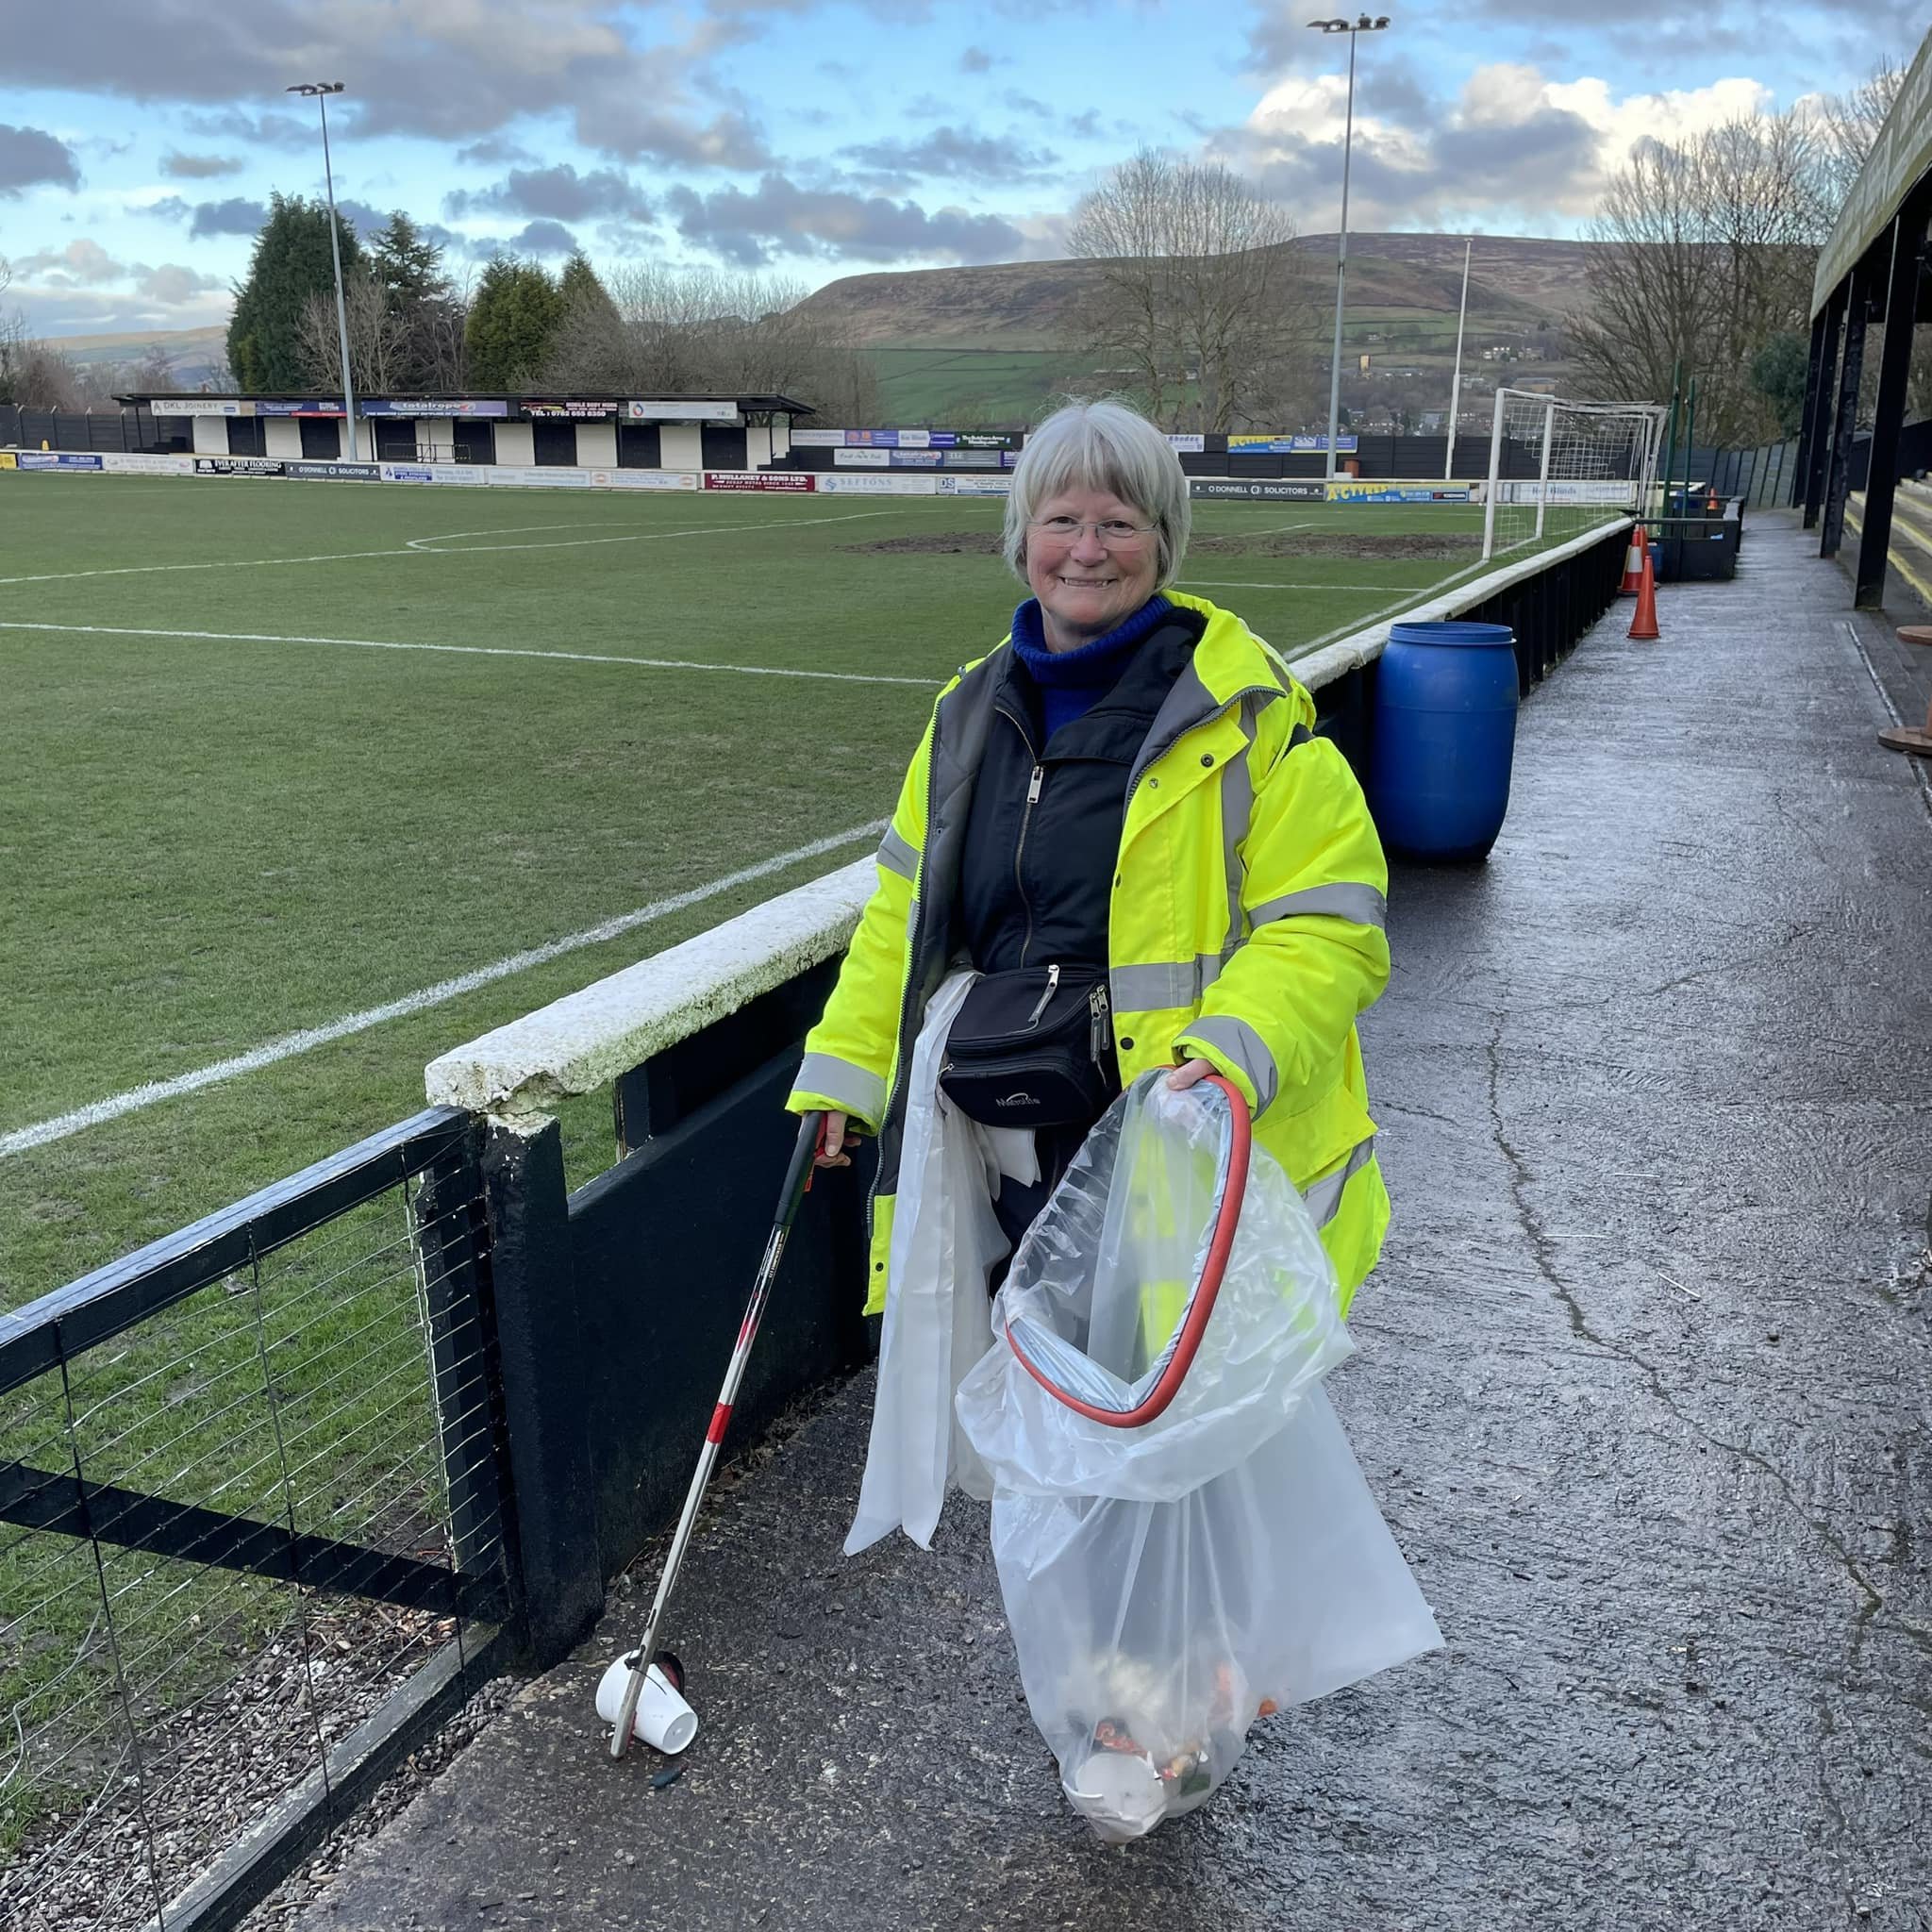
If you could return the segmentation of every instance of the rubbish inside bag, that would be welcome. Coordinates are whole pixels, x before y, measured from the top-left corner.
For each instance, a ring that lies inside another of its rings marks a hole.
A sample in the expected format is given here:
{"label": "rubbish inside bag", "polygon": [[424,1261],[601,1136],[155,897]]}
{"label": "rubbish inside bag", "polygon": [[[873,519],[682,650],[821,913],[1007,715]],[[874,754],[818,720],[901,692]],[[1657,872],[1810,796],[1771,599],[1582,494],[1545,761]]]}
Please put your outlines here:
{"label": "rubbish inside bag", "polygon": [[[993,1310],[993,1342],[958,1385],[957,1420],[992,1485],[992,1546],[1030,1711],[1058,1760],[1067,1799],[1105,1840],[1124,1842],[1203,1804],[1235,1768],[1257,1716],[1357,1680],[1439,1644],[1437,1626],[1374,1505],[1320,1382],[1353,1348],[1338,1312],[1335,1276],[1305,1205],[1278,1163],[1254,1147],[1231,1237],[1224,1207],[1241,1125],[1238,1096],[1208,1085],[1174,1093],[1158,1074],[1141,1077],[1105,1115],[1020,1247]],[[1158,1413],[1123,1426],[1168,1374],[1191,1326],[1194,1354]],[[1224,1268],[1210,1265],[1224,1237]]]}

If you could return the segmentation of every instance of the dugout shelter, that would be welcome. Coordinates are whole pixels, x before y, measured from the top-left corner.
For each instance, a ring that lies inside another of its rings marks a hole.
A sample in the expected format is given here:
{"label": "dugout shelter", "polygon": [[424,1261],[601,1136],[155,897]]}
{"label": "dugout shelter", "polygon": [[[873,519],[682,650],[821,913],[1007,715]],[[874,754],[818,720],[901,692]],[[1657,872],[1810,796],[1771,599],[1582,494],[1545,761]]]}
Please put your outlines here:
{"label": "dugout shelter", "polygon": [[[792,422],[814,413],[810,405],[781,394],[649,396],[550,392],[384,394],[358,397],[362,459],[393,462],[684,470],[747,470],[781,461],[791,453]],[[278,460],[337,461],[349,456],[341,396],[310,394],[275,396],[141,391],[117,396],[117,401],[152,416],[155,446],[203,456]]]}

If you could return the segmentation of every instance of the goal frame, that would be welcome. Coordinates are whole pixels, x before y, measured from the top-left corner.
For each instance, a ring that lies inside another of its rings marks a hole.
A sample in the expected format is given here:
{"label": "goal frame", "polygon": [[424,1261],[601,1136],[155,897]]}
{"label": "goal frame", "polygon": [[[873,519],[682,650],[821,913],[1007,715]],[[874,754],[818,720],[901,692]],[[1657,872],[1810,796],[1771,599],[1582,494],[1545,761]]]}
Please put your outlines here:
{"label": "goal frame", "polygon": [[1647,513],[1656,485],[1657,463],[1667,409],[1653,403],[1571,400],[1540,391],[1499,387],[1494,392],[1488,476],[1484,491],[1483,559],[1489,561],[1496,555],[1496,508],[1508,485],[1502,475],[1507,410],[1512,403],[1541,409],[1541,455],[1534,501],[1534,530],[1503,546],[1506,552],[1525,543],[1541,543],[1544,538],[1550,496],[1551,466],[1558,413],[1606,424],[1621,419],[1628,422],[1633,454],[1626,513],[1633,520]]}

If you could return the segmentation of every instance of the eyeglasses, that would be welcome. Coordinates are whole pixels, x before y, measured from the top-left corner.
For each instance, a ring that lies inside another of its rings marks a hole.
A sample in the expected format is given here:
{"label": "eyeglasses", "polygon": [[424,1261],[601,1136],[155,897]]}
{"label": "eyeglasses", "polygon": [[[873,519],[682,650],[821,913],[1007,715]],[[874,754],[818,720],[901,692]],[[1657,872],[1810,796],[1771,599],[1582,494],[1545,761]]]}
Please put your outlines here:
{"label": "eyeglasses", "polygon": [[1092,528],[1102,545],[1109,550],[1123,550],[1136,547],[1156,531],[1152,525],[1138,525],[1124,519],[1083,520],[1068,515],[1060,515],[1030,522],[1029,529],[1051,541],[1070,543],[1076,541],[1086,528]]}

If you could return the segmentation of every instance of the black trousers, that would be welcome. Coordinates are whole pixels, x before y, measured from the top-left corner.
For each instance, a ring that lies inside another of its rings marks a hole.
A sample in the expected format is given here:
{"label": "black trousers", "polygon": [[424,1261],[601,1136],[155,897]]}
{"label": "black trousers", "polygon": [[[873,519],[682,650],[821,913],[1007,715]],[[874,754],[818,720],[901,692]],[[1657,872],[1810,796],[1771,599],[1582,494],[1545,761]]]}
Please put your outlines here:
{"label": "black trousers", "polygon": [[989,1296],[996,1293],[1006,1278],[1013,1251],[1017,1251],[1020,1240],[1038,1216],[1067,1170],[1093,1124],[1039,1129],[1035,1137],[1041,1174],[1038,1181],[1026,1186],[1002,1175],[999,1193],[992,1205],[996,1218],[1010,1245],[1009,1254],[989,1272]]}

